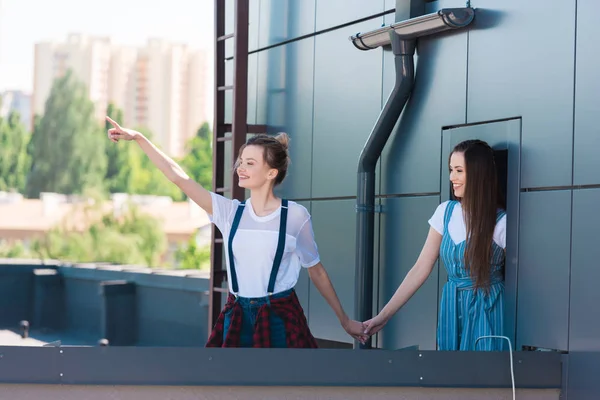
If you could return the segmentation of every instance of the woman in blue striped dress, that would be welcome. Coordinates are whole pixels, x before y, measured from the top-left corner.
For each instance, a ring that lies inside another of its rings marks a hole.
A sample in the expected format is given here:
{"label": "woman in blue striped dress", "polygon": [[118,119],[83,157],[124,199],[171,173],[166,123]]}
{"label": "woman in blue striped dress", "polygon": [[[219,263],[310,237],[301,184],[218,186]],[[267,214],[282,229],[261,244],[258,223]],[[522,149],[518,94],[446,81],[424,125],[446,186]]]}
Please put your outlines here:
{"label": "woman in blue striped dress", "polygon": [[450,154],[449,167],[454,199],[440,204],[429,221],[430,229],[425,244],[417,261],[388,303],[376,317],[363,323],[366,334],[374,334],[383,328],[387,322],[414,294],[422,285],[431,273],[439,256],[448,272],[448,280],[443,290],[438,321],[437,342],[438,350],[485,350],[489,351],[506,350],[502,339],[485,339],[475,343],[479,337],[489,335],[504,335],[504,284],[503,271],[506,242],[506,218],[499,189],[493,150],[487,143],[479,140],[468,140],[457,145]]}

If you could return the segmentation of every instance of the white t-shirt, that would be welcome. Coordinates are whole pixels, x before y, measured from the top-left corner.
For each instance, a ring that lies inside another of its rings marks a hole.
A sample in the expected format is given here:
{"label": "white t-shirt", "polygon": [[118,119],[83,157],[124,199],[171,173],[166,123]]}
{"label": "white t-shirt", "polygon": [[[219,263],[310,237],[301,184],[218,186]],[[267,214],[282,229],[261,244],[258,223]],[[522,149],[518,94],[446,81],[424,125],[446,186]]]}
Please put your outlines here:
{"label": "white t-shirt", "polygon": [[[459,202],[457,203],[452,211],[452,214],[448,226],[448,231],[451,238],[456,245],[466,240],[466,226],[464,221],[462,208]],[[432,228],[442,235],[444,232],[444,217],[449,201],[447,201],[440,204],[433,215],[428,222]],[[506,215],[505,213],[496,224],[493,239],[497,245],[504,249],[506,248]]]}
{"label": "white t-shirt", "polygon": [[[268,284],[278,243],[281,207],[267,216],[256,216],[251,203],[251,199],[247,199],[241,219],[233,241],[233,253],[239,289],[238,295],[244,297],[263,297],[267,295]],[[317,246],[315,242],[311,221],[311,217],[306,208],[292,201],[288,201],[288,209],[285,248],[275,284],[274,294],[293,288],[297,282],[301,267],[311,267],[317,264],[320,260]],[[211,192],[213,213],[210,218],[223,235],[227,267],[229,290],[233,293],[228,252],[229,236],[239,201],[229,199]]]}

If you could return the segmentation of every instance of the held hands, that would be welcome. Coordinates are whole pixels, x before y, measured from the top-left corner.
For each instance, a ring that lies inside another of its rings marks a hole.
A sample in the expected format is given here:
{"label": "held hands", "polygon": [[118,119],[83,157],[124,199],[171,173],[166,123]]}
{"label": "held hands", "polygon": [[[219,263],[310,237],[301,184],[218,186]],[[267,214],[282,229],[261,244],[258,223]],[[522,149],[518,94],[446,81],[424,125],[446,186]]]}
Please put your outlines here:
{"label": "held hands", "polygon": [[109,129],[107,133],[109,139],[115,143],[120,140],[124,140],[129,141],[134,140],[142,134],[134,130],[123,128],[116,122],[110,118],[111,117],[106,116],[106,120],[114,127]]}
{"label": "held hands", "polygon": [[368,338],[368,336],[364,334],[364,328],[362,323],[358,321],[352,320],[347,318],[342,322],[342,326],[347,333],[355,339],[364,344]]}
{"label": "held hands", "polygon": [[380,313],[375,317],[362,323],[363,329],[363,334],[370,336],[375,334],[378,332],[387,324],[388,320]]}

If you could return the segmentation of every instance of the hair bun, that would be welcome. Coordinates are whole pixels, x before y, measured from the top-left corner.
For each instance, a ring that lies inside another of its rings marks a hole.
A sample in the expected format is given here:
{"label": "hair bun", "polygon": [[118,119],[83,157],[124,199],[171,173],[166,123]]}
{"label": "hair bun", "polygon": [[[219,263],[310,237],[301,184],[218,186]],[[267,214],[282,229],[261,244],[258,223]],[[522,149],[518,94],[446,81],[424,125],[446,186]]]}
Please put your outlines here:
{"label": "hair bun", "polygon": [[279,132],[275,138],[285,149],[287,151],[289,147],[289,142],[290,140],[288,135],[284,132]]}

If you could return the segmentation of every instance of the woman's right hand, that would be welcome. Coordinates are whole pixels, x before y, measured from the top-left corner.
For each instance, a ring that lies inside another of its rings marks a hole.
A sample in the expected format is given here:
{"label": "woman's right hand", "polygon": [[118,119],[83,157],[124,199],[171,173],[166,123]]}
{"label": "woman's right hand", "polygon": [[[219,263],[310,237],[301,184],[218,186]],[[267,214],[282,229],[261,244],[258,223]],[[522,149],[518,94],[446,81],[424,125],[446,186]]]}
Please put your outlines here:
{"label": "woman's right hand", "polygon": [[124,140],[129,141],[134,140],[142,134],[136,131],[131,129],[123,128],[115,121],[110,118],[111,117],[106,116],[106,120],[114,127],[109,129],[107,133],[109,139],[115,143],[120,140]]}
{"label": "woman's right hand", "polygon": [[380,312],[377,316],[367,321],[363,322],[364,332],[367,335],[373,335],[380,331],[387,323],[388,319],[384,318]]}

